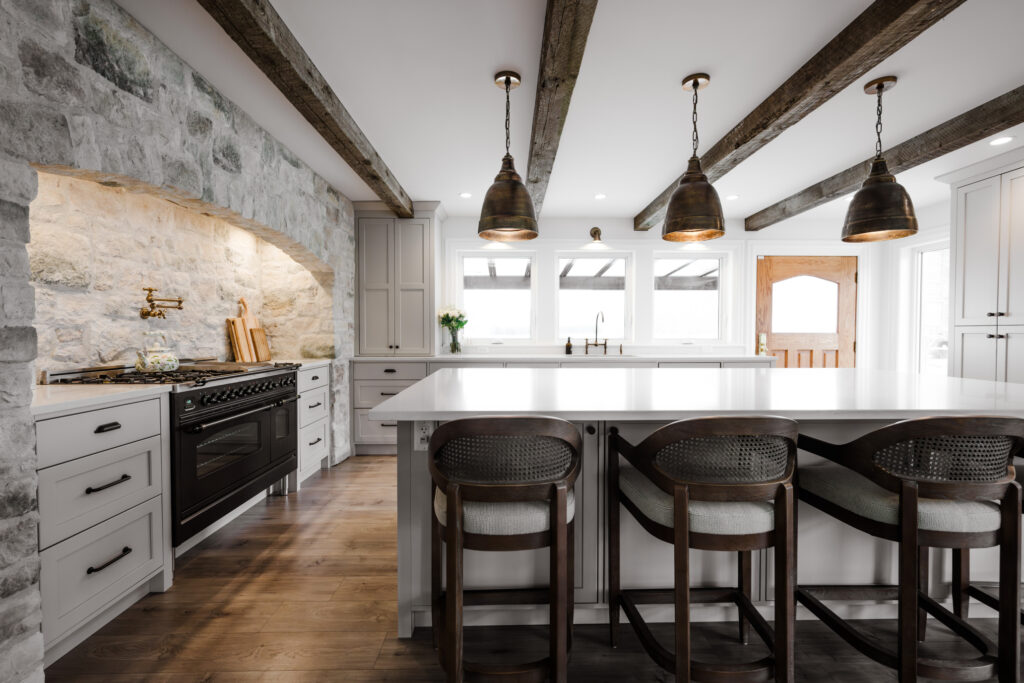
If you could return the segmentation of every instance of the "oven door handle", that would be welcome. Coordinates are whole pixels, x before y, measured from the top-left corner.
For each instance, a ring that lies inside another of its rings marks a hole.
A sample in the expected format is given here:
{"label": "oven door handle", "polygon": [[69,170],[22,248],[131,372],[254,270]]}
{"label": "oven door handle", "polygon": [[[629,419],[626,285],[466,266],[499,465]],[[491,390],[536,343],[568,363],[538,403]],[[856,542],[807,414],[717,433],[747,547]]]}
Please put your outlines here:
{"label": "oven door handle", "polygon": [[275,405],[266,405],[260,407],[239,413],[223,418],[209,422],[201,423],[190,428],[189,431],[193,433],[200,433],[212,427],[247,416],[269,410]]}
{"label": "oven door handle", "polygon": [[296,396],[288,398],[278,402],[276,405],[277,407],[283,406],[289,403],[296,402],[301,398],[301,395],[296,395]]}

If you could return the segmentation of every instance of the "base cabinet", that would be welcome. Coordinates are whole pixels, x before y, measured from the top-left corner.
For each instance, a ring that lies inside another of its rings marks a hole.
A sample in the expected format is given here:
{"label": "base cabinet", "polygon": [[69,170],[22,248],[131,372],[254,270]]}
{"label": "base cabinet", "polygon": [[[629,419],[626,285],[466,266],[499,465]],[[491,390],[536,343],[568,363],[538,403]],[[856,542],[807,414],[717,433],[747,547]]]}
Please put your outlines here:
{"label": "base cabinet", "polygon": [[323,467],[327,467],[330,454],[330,425],[331,369],[329,364],[305,366],[299,370],[297,379],[298,391],[298,423],[299,431],[297,469],[294,475],[289,475],[289,491],[298,491],[301,482],[313,475]]}

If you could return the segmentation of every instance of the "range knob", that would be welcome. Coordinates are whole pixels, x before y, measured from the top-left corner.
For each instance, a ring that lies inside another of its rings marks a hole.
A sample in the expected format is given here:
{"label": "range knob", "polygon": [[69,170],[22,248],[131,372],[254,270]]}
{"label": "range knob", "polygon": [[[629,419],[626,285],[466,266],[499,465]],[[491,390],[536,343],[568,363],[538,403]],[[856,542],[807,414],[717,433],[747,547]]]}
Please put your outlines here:
{"label": "range knob", "polygon": [[200,399],[200,404],[206,406],[204,405],[208,405],[211,401],[211,396],[207,394],[203,394]]}

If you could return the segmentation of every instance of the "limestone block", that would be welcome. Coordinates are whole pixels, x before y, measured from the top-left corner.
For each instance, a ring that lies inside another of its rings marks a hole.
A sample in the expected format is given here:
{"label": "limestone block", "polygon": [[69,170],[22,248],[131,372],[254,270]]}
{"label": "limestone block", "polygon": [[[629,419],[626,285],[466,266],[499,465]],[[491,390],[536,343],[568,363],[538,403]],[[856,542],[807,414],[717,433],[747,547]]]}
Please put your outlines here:
{"label": "limestone block", "polygon": [[[35,515],[23,515],[23,516],[4,520],[0,520],[0,569],[4,569],[34,554],[38,549],[38,521]],[[3,629],[0,625],[0,640],[4,639],[2,633]],[[0,615],[0,620],[4,619]]]}
{"label": "limestone block", "polygon": [[28,206],[0,199],[0,240],[8,240],[25,243],[29,241],[29,213]]}
{"label": "limestone block", "polygon": [[18,48],[19,57],[22,64],[25,84],[30,91],[42,95],[57,93],[68,100],[78,101],[83,98],[84,92],[79,71],[58,53],[43,47],[31,39],[20,41]]}
{"label": "limestone block", "polygon": [[4,519],[21,516],[33,512],[36,508],[36,490],[37,482],[35,472],[30,475],[19,479],[7,480],[0,483],[0,519]]}
{"label": "limestone block", "polygon": [[0,151],[10,156],[35,163],[72,165],[74,158],[68,121],[64,114],[45,105],[6,101],[0,103],[0,122],[3,126],[3,135],[0,135]]}
{"label": "limestone block", "polygon": [[18,282],[8,282],[0,286],[0,324],[9,325],[17,325],[31,326],[35,315],[34,298],[34,288],[30,285]]}
{"label": "limestone block", "polygon": [[[32,397],[33,371],[31,365],[27,363],[0,363],[0,409],[6,409],[30,405]],[[5,444],[9,449],[13,444],[5,441],[3,420],[0,420],[0,452],[5,452]],[[27,422],[22,424],[22,428],[28,432]]]}
{"label": "limestone block", "polygon": [[92,281],[91,262],[92,245],[86,237],[60,230],[57,226],[46,225],[33,228],[33,238],[29,246],[32,281],[71,288],[83,289],[88,287]]}
{"label": "limestone block", "polygon": [[7,362],[25,362],[32,361],[36,357],[37,339],[36,330],[32,327],[0,327],[0,363]]}
{"label": "limestone block", "polygon": [[87,9],[84,13],[78,14],[74,19],[75,61],[87,66],[122,90],[132,94],[148,102],[152,102],[154,97],[154,80],[146,58],[131,35],[126,35],[104,18]]}
{"label": "limestone block", "polygon": [[3,657],[0,657],[0,681],[7,681],[23,683],[42,683],[44,676],[42,667],[43,655],[43,637],[41,631],[37,631],[19,640],[13,640],[9,643],[3,643]]}
{"label": "limestone block", "polygon": [[26,163],[7,159],[0,158],[0,199],[27,206],[35,197],[37,193],[37,184],[36,171]]}

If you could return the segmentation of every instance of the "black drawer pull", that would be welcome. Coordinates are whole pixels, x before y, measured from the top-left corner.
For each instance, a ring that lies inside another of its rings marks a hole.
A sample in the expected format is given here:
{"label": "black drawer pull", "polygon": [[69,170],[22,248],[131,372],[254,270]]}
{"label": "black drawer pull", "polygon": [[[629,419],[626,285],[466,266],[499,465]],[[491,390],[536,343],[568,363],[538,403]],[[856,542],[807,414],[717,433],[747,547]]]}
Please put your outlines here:
{"label": "black drawer pull", "polygon": [[313,442],[309,442],[307,445],[312,446],[322,441],[322,437],[317,437]]}
{"label": "black drawer pull", "polygon": [[397,423],[383,423],[382,422],[381,427],[398,427]]}
{"label": "black drawer pull", "polygon": [[397,395],[398,392],[380,392],[381,397],[382,396],[393,396]]}
{"label": "black drawer pull", "polygon": [[117,430],[123,426],[118,422],[111,422],[98,426],[93,432],[97,434],[104,433]]}
{"label": "black drawer pull", "polygon": [[317,403],[309,405],[308,408],[311,409],[318,407],[322,405],[322,402],[317,402]]}
{"label": "black drawer pull", "polygon": [[319,376],[315,375],[314,374],[311,378],[312,381],[316,381],[320,379]]}
{"label": "black drawer pull", "polygon": [[386,368],[385,370],[384,368],[384,373],[391,374],[396,373],[396,369],[390,368]]}
{"label": "black drawer pull", "polygon": [[85,490],[85,494],[90,494],[98,492],[128,481],[132,478],[130,474],[123,474],[119,479],[97,487],[87,487]]}
{"label": "black drawer pull", "polygon": [[986,334],[986,338],[991,339],[1001,339],[1006,338],[1007,334]]}
{"label": "black drawer pull", "polygon": [[120,554],[97,567],[88,566],[87,573],[89,575],[101,571],[122,559],[132,552],[132,547],[125,546]]}
{"label": "black drawer pull", "polygon": [[1004,312],[997,311],[995,312],[990,312],[986,313],[987,318],[988,317],[1002,317],[1006,315],[1006,313]]}

